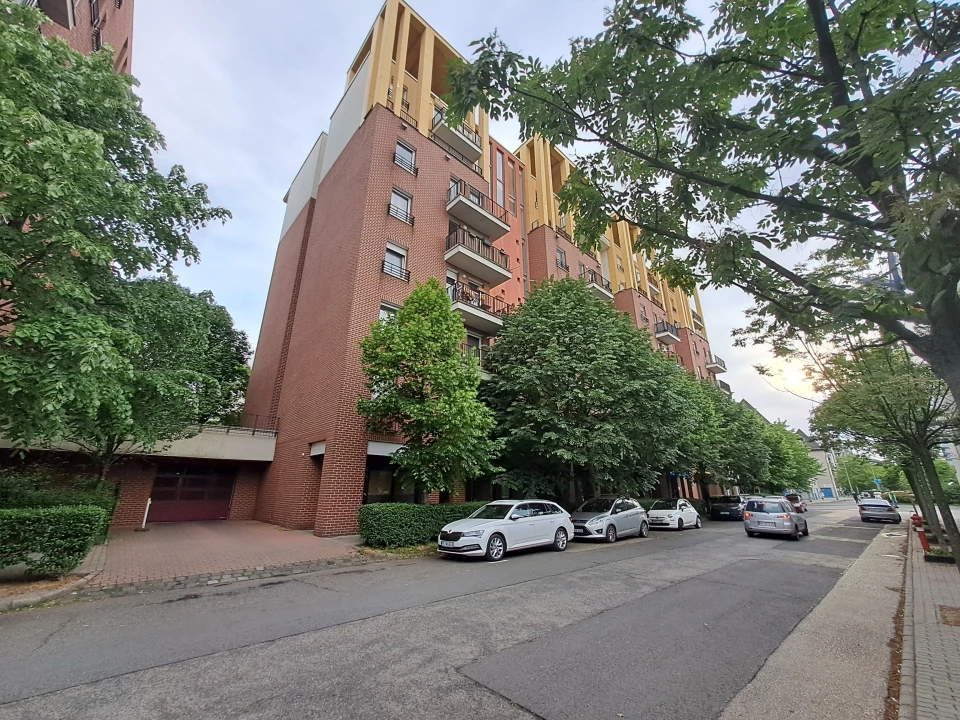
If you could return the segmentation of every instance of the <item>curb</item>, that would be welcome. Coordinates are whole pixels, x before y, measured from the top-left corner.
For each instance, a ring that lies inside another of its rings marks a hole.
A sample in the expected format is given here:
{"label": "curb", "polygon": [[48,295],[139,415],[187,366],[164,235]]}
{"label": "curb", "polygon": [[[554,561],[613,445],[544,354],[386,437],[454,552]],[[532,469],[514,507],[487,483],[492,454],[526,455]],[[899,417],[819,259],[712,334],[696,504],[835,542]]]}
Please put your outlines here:
{"label": "curb", "polygon": [[83,587],[101,571],[97,570],[86,575],[67,585],[53,590],[14,597],[0,601],[0,613],[28,606],[34,605],[54,599],[64,594],[75,591]]}
{"label": "curb", "polygon": [[913,584],[914,546],[917,541],[915,537],[915,531],[911,524],[908,538],[904,600],[900,685],[900,696],[898,717],[904,720],[913,720],[916,716],[916,677],[913,604]]}

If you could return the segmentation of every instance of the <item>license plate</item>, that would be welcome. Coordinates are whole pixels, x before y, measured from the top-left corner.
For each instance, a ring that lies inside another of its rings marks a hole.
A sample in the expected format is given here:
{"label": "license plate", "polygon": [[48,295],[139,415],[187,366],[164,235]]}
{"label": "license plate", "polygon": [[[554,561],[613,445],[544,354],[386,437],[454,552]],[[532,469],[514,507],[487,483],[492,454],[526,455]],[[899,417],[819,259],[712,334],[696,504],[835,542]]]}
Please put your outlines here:
{"label": "license plate", "polygon": [[439,546],[442,547],[454,547],[456,546],[455,542],[451,541],[447,541],[441,540],[439,542]]}
{"label": "license plate", "polygon": [[730,513],[726,511],[720,511],[720,515],[729,515]]}
{"label": "license plate", "polygon": [[586,533],[585,529],[581,528],[575,528],[574,532],[576,536],[577,535],[581,535]]}
{"label": "license plate", "polygon": [[759,521],[758,520],[757,525],[763,527],[776,527],[776,522]]}

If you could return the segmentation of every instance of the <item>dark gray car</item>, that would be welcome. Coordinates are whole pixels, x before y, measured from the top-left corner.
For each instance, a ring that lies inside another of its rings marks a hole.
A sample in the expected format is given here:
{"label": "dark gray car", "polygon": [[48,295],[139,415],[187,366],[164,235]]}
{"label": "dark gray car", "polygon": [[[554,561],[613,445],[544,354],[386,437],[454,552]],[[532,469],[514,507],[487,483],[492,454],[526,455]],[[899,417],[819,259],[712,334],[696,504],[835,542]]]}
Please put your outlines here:
{"label": "dark gray car", "polygon": [[572,514],[575,538],[604,539],[612,544],[620,537],[634,535],[645,539],[649,533],[649,522],[645,511],[635,499],[621,496],[604,496],[588,499]]}

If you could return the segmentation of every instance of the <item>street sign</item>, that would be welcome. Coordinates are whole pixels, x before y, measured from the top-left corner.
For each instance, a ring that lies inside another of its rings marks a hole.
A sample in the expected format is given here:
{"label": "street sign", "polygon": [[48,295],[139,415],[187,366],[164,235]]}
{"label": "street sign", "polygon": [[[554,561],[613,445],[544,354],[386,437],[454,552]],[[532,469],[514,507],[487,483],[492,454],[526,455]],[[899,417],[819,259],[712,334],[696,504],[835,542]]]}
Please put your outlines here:
{"label": "street sign", "polygon": [[875,477],[874,481],[877,486],[880,486],[882,483],[881,479],[876,479]]}

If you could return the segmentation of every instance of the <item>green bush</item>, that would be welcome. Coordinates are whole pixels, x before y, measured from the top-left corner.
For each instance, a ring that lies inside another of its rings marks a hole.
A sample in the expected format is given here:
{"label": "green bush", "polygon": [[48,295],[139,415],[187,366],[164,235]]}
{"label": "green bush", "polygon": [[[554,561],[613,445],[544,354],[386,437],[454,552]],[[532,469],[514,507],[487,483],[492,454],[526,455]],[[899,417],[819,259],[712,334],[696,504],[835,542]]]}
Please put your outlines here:
{"label": "green bush", "polygon": [[442,527],[449,523],[466,517],[488,502],[485,501],[456,504],[422,505],[399,503],[376,503],[362,506],[359,511],[359,526],[360,534],[366,544],[376,548],[394,548],[421,544],[436,540]]}
{"label": "green bush", "polygon": [[28,574],[35,575],[53,574],[62,575],[72,570],[81,563],[99,535],[108,520],[107,512],[101,507],[89,506],[64,506],[50,508],[28,509],[0,509],[0,568],[23,563],[27,565]]}

